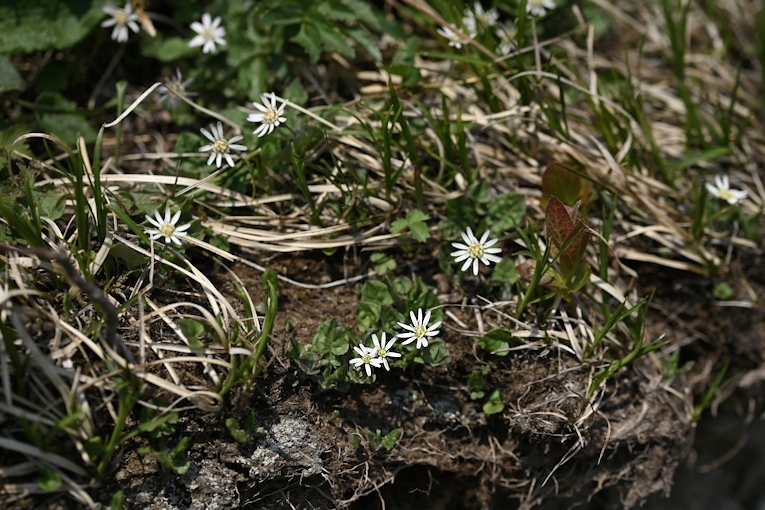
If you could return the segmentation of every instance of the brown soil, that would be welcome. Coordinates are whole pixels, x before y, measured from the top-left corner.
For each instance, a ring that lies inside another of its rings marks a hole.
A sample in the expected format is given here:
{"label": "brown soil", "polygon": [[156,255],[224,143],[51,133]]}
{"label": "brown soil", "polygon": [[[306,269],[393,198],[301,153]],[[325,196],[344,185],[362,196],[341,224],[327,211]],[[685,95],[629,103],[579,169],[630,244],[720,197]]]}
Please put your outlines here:
{"label": "brown soil", "polygon": [[[298,377],[298,368],[286,361],[289,338],[309,344],[319,324],[332,317],[355,329],[356,291],[349,287],[310,291],[282,283],[277,324],[269,348],[271,353],[266,371],[253,390],[240,389],[228,399],[230,406],[220,414],[182,419],[179,436],[190,436],[189,452],[192,468],[181,477],[163,471],[151,456],[140,456],[130,444],[115,474],[102,492],[105,503],[117,489],[124,490],[128,508],[344,508],[417,509],[569,508],[580,505],[603,508],[635,507],[653,493],[669,494],[675,469],[691,448],[694,426],[688,419],[694,384],[709,383],[716,357],[713,348],[698,354],[696,369],[667,381],[656,358],[650,355],[623,369],[608,385],[602,398],[592,403],[584,399],[592,368],[551,347],[520,349],[503,358],[480,355],[472,338],[448,327],[441,331],[453,358],[446,367],[384,372],[375,384],[355,386],[349,393],[323,392]],[[699,292],[697,281],[684,274],[659,275],[644,286],[657,292],[650,334],[664,333],[680,342],[703,334],[711,345],[735,328],[741,341],[733,349],[740,365],[761,366],[765,326],[754,310],[726,309],[712,305],[711,291]],[[312,255],[290,256],[269,261],[280,273],[299,280],[313,274],[314,283],[336,279],[345,267],[358,271],[357,264]],[[487,386],[501,389],[505,411],[487,416],[467,388],[468,375],[489,363]],[[241,420],[252,410],[265,432],[246,445],[234,442],[222,422],[231,415]],[[380,429],[383,434],[400,427],[404,433],[392,451],[371,451],[367,440],[355,449],[350,436]],[[449,310],[476,330],[475,312],[449,300],[461,294],[441,288]],[[260,274],[244,265],[233,268],[258,302]],[[718,351],[731,349],[730,342],[720,342]],[[685,322],[685,310],[696,322]]]}

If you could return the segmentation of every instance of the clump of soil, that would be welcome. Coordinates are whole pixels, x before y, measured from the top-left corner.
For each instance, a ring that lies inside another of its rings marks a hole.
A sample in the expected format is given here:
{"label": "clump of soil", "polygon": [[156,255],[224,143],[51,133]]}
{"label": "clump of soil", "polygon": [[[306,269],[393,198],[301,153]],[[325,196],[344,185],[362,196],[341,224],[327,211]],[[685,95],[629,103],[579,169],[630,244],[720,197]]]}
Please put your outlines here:
{"label": "clump of soil", "polygon": [[[594,499],[610,506],[634,507],[654,492],[669,493],[675,468],[689,449],[693,426],[689,421],[688,380],[680,375],[669,382],[648,356],[621,370],[591,402],[585,397],[594,368],[551,346],[516,349],[504,358],[477,353],[475,338],[445,327],[440,334],[450,348],[451,362],[442,368],[418,367],[381,374],[375,384],[354,386],[349,393],[323,392],[300,379],[297,367],[288,362],[288,340],[310,343],[318,325],[333,317],[354,328],[357,293],[347,286],[315,291],[284,285],[280,289],[279,320],[269,347],[272,353],[268,367],[253,390],[237,389],[222,414],[182,419],[179,436],[190,436],[188,452],[192,467],[182,476],[164,472],[152,458],[128,449],[114,477],[102,491],[104,502],[119,488],[124,491],[128,508],[387,508],[491,509],[496,508],[566,508]],[[473,400],[466,381],[472,372],[485,369],[487,387],[500,389],[505,408],[501,413],[486,415],[479,400]],[[264,432],[247,444],[236,443],[222,422],[232,415],[242,421],[252,410]],[[371,449],[367,431],[386,433],[400,427],[403,434],[391,451]],[[250,289],[258,288],[259,274],[242,265],[233,269]],[[475,324],[474,312],[455,305],[449,309],[465,324]],[[321,260],[308,259],[304,263],[312,266],[311,274],[331,273]]]}

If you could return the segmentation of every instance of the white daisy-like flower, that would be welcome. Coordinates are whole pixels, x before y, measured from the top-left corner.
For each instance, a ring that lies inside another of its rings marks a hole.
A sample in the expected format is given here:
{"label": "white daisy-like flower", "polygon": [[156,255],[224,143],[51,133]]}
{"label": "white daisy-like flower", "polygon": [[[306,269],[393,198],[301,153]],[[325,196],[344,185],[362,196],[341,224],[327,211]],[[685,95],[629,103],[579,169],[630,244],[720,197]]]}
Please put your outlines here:
{"label": "white daisy-like flower", "polygon": [[189,42],[189,47],[195,47],[202,46],[203,54],[211,53],[216,51],[216,45],[226,46],[226,42],[223,38],[226,34],[225,28],[221,26],[221,16],[212,19],[209,13],[202,14],[202,22],[192,22],[191,29],[198,34]]}
{"label": "white daisy-like flower", "polygon": [[429,338],[437,336],[440,332],[439,328],[442,322],[438,321],[432,325],[428,326],[431,316],[431,311],[427,311],[423,318],[423,310],[419,308],[416,316],[414,311],[410,311],[411,325],[399,322],[398,325],[408,331],[398,334],[397,338],[402,339],[402,345],[406,345],[416,340],[417,341],[416,348],[420,349],[429,345]]}
{"label": "white daisy-like flower", "polygon": [[726,201],[731,205],[735,205],[739,204],[748,196],[748,192],[744,190],[739,190],[731,189],[728,176],[721,176],[719,175],[715,177],[715,184],[706,183],[706,188],[710,194],[719,199]]}
{"label": "white daisy-like flower", "polygon": [[283,99],[281,105],[277,106],[276,97],[274,93],[266,94],[261,94],[262,104],[254,102],[252,104],[260,111],[257,113],[252,113],[247,117],[247,121],[261,123],[261,125],[253,132],[259,137],[269,134],[282,123],[286,122],[286,117],[284,117],[285,107],[287,100]]}
{"label": "white daisy-like flower", "polygon": [[472,229],[469,226],[466,231],[461,234],[465,244],[457,242],[451,245],[458,250],[451,253],[451,256],[455,258],[455,262],[466,261],[460,269],[464,272],[472,263],[474,275],[478,275],[479,265],[479,261],[488,266],[493,262],[498,262],[502,259],[493,254],[502,252],[501,248],[490,248],[499,240],[495,238],[487,241],[490,231],[486,230],[479,241],[473,233]]}
{"label": "white daisy-like flower", "polygon": [[372,334],[372,338],[374,345],[373,352],[374,350],[375,355],[381,362],[386,371],[390,370],[387,358],[398,358],[402,356],[401,354],[390,350],[397,339],[395,336],[386,344],[386,333],[382,332],[379,341],[376,334]]}
{"label": "white daisy-like flower", "polygon": [[180,226],[176,226],[181,214],[180,210],[171,217],[170,207],[166,208],[164,219],[160,214],[159,211],[155,211],[155,218],[146,214],[146,220],[156,228],[144,230],[148,234],[151,240],[156,240],[164,236],[165,244],[174,243],[180,246],[182,244],[180,238],[187,235],[186,231],[190,228],[190,224]]}
{"label": "white daisy-like flower", "polygon": [[459,49],[473,37],[463,33],[457,28],[455,24],[452,24],[448,27],[442,27],[436,30],[438,34],[446,38],[449,42],[449,46]]}
{"label": "white daisy-like flower", "polygon": [[348,362],[359,370],[363,366],[368,377],[371,377],[372,373],[372,367],[378,368],[382,365],[382,360],[376,356],[376,349],[373,347],[367,347],[363,345],[360,345],[353,348],[360,357],[352,359]]}
{"label": "white daisy-like flower", "polygon": [[527,13],[534,17],[540,17],[545,15],[547,11],[555,10],[556,6],[554,0],[527,0],[526,7]]}
{"label": "white daisy-like flower", "polygon": [[136,33],[140,32],[140,28],[137,22],[138,16],[133,11],[131,3],[128,1],[122,10],[110,4],[105,5],[101,10],[112,17],[101,23],[101,27],[114,27],[112,31],[111,38],[121,43],[127,42],[129,35],[129,29]]}
{"label": "white daisy-like flower", "polygon": [[517,28],[514,22],[512,23],[506,23],[500,26],[495,30],[495,34],[499,40],[498,51],[500,55],[505,56],[509,54],[517,48]]}
{"label": "white daisy-like flower", "polygon": [[475,1],[473,11],[466,7],[462,20],[471,38],[475,37],[486,28],[493,27],[497,22],[500,14],[496,8],[492,8],[487,11],[485,11],[482,5],[479,1]]}
{"label": "white daisy-like flower", "polygon": [[221,167],[223,157],[226,161],[233,168],[234,162],[229,150],[238,150],[240,151],[247,150],[246,146],[233,143],[243,139],[242,135],[234,136],[228,141],[224,138],[222,123],[219,121],[216,126],[212,124],[210,126],[210,132],[203,128],[199,131],[213,143],[200,147],[200,152],[212,151],[207,161],[208,166],[215,160],[217,169]]}
{"label": "white daisy-like flower", "polygon": [[164,85],[158,87],[157,92],[160,96],[157,100],[157,104],[162,105],[166,102],[166,108],[170,110],[174,109],[182,103],[181,97],[194,97],[197,93],[187,91],[186,87],[193,82],[193,78],[184,81],[179,68],[176,68],[176,75],[166,78]]}

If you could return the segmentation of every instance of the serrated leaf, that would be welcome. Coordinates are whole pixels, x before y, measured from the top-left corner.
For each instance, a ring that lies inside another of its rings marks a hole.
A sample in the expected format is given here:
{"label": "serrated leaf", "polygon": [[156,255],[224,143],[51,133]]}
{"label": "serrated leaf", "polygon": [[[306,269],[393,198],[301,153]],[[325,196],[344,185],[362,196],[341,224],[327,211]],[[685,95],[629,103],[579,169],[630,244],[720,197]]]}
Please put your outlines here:
{"label": "serrated leaf", "polygon": [[317,63],[320,57],[322,49],[319,31],[315,25],[311,24],[302,24],[298,33],[290,39],[292,41],[300,45],[305,49],[309,56],[311,63]]}
{"label": "serrated leaf", "polygon": [[355,51],[351,45],[347,42],[343,33],[334,26],[323,19],[314,19],[312,20],[318,31],[325,48],[325,51],[333,51],[341,54],[344,56],[351,58],[355,56]]}
{"label": "serrated leaf", "polygon": [[347,35],[363,48],[375,61],[382,61],[382,55],[379,49],[378,44],[375,40],[373,40],[367,32],[361,28],[347,28],[343,30]]}
{"label": "serrated leaf", "polygon": [[419,210],[415,209],[408,212],[406,217],[394,221],[391,226],[391,232],[395,234],[407,228],[415,239],[420,242],[423,242],[430,237],[430,232],[425,221],[431,217]]}
{"label": "serrated leaf", "polygon": [[381,445],[384,448],[389,451],[395,446],[402,433],[402,428],[396,428],[391,431],[382,438]]}
{"label": "serrated leaf", "polygon": [[493,234],[498,236],[503,234],[507,231],[515,228],[520,225],[526,211],[526,204],[524,195],[513,193],[507,193],[499,196],[489,203],[488,208],[487,223],[490,227]]}

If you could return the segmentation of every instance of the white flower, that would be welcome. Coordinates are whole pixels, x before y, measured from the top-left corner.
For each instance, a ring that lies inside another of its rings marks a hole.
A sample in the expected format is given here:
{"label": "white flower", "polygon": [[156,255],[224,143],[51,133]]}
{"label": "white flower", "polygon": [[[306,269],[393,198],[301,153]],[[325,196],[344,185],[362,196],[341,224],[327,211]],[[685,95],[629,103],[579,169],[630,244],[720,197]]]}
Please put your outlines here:
{"label": "white flower", "polygon": [[439,335],[440,320],[432,325],[428,326],[431,316],[431,311],[428,311],[423,318],[423,310],[419,308],[416,317],[414,311],[410,311],[411,325],[399,322],[398,325],[408,331],[397,335],[397,337],[403,340],[401,345],[406,345],[416,340],[417,341],[416,348],[420,349],[428,346],[429,341],[429,337],[433,337]]}
{"label": "white flower", "polygon": [[226,161],[233,168],[234,162],[230,154],[230,150],[247,150],[246,146],[233,143],[243,139],[241,135],[232,137],[229,141],[224,138],[222,124],[219,120],[217,126],[210,124],[210,132],[201,127],[202,134],[213,143],[200,147],[200,152],[212,151],[207,161],[209,166],[214,160],[217,168],[221,168],[222,160],[224,157]]}
{"label": "white flower", "polygon": [[136,21],[139,17],[133,12],[131,3],[128,1],[122,10],[110,4],[105,5],[101,10],[112,17],[106,20],[101,23],[101,27],[114,27],[111,36],[112,39],[122,43],[128,41],[129,32],[128,28],[135,33],[139,32],[140,28]]}
{"label": "white flower", "polygon": [[376,334],[372,334],[372,338],[374,345],[373,351],[376,357],[380,360],[386,371],[389,371],[389,365],[387,359],[388,357],[395,358],[401,357],[403,354],[391,351],[390,350],[396,340],[395,335],[386,345],[386,333],[382,331],[380,341]]}
{"label": "white flower", "polygon": [[156,240],[164,236],[166,244],[172,242],[180,246],[182,244],[179,238],[187,235],[186,230],[190,229],[191,224],[175,227],[182,213],[179,211],[171,217],[169,206],[165,212],[164,218],[160,215],[159,211],[155,211],[155,219],[146,214],[146,220],[153,225],[156,229],[146,229],[145,232],[149,235],[151,240]]}
{"label": "white flower", "polygon": [[726,201],[731,205],[735,205],[741,203],[747,196],[749,192],[740,190],[730,189],[729,176],[715,176],[715,185],[706,182],[706,187],[709,193],[715,197]]}
{"label": "white flower", "polygon": [[554,10],[556,7],[554,0],[527,0],[526,9],[527,13],[534,17],[540,17],[545,15],[547,10]]}
{"label": "white flower", "polygon": [[157,92],[160,96],[156,103],[160,105],[167,101],[166,109],[174,109],[182,102],[180,97],[191,97],[196,95],[196,93],[186,91],[186,87],[193,81],[193,77],[184,81],[180,69],[176,68],[176,75],[165,79],[165,84],[157,88]]}
{"label": "white flower", "polygon": [[367,376],[371,378],[372,371],[372,367],[379,368],[383,362],[376,355],[374,347],[367,347],[363,345],[353,347],[359,356],[359,358],[350,359],[349,363],[354,366],[359,370],[364,366]]}
{"label": "white flower", "polygon": [[495,30],[495,34],[499,40],[498,50],[499,54],[506,56],[516,49],[517,29],[515,23],[507,23],[500,26]]}
{"label": "white flower", "polygon": [[456,25],[452,24],[448,27],[442,27],[437,29],[437,33],[449,40],[449,46],[459,49],[464,44],[468,42],[473,37],[460,32]]}
{"label": "white flower", "polygon": [[458,243],[452,243],[452,246],[458,250],[453,252],[450,255],[455,258],[455,262],[460,262],[466,260],[461,269],[464,272],[472,263],[474,275],[478,275],[479,261],[488,266],[492,262],[498,262],[502,259],[492,254],[501,252],[501,248],[490,248],[499,240],[496,238],[487,241],[489,234],[489,230],[485,231],[480,240],[476,238],[469,226],[466,231],[461,234],[466,244]]}
{"label": "white flower", "polygon": [[189,47],[203,46],[202,50],[204,54],[216,52],[216,45],[226,46],[226,42],[223,38],[226,34],[225,28],[220,26],[221,20],[220,15],[213,20],[208,12],[202,15],[202,22],[192,22],[191,29],[198,34],[189,42]]}
{"label": "white flower", "polygon": [[496,8],[492,8],[487,11],[485,11],[482,5],[479,1],[475,1],[473,11],[466,7],[462,21],[472,39],[485,29],[496,25],[499,17],[499,13]]}
{"label": "white flower", "polygon": [[284,99],[281,105],[277,107],[275,93],[269,94],[261,94],[262,105],[254,102],[253,104],[261,113],[251,113],[247,118],[248,121],[262,124],[253,132],[259,137],[269,134],[282,123],[287,121],[284,116],[286,101],[288,100]]}

